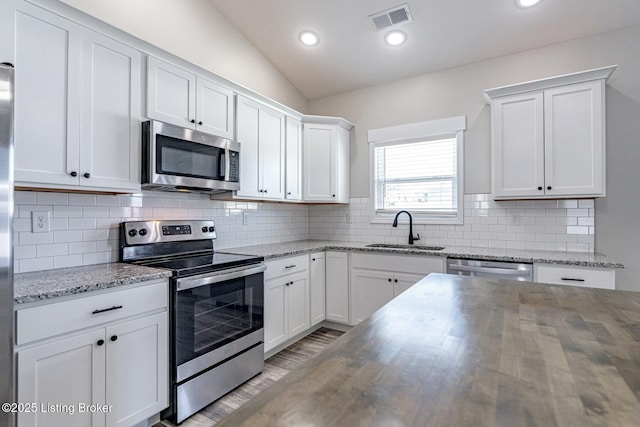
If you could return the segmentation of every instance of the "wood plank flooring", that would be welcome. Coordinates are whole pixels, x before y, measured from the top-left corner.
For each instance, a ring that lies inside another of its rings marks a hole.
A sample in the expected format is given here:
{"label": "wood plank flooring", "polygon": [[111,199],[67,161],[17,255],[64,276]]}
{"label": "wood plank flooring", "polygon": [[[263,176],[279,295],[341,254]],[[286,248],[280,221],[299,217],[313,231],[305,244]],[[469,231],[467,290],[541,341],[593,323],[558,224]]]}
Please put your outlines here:
{"label": "wood plank flooring", "polygon": [[[343,334],[343,332],[326,328],[321,328],[266,360],[263,372],[220,399],[205,408],[182,423],[180,427],[211,427],[255,396],[282,378],[305,361],[314,357],[321,352],[337,338]],[[153,427],[174,427],[172,423],[164,420]]]}

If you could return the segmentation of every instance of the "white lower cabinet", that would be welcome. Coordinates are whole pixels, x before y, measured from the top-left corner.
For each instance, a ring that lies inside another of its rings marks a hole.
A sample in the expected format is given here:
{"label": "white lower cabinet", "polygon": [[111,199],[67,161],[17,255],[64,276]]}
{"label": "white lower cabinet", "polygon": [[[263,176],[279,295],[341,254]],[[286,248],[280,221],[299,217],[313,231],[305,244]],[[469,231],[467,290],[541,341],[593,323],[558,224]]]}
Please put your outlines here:
{"label": "white lower cabinet", "polygon": [[[51,426],[70,427],[105,426],[105,414],[87,412],[79,413],[78,404],[92,404],[105,403],[105,356],[104,343],[105,337],[104,328],[24,350],[18,351],[18,402],[25,404],[34,403],[33,411],[18,413],[18,427],[47,427]],[[103,345],[97,345],[102,340]]]}
{"label": "white lower cabinet", "polygon": [[326,291],[326,320],[332,321],[338,323],[349,324],[349,273],[348,252],[336,252],[328,251],[325,253]]}
{"label": "white lower cabinet", "polygon": [[266,352],[285,342],[290,338],[304,331],[310,327],[309,302],[309,286],[308,255],[280,259],[265,263],[268,269],[265,273],[264,342]]}
{"label": "white lower cabinet", "polygon": [[[18,342],[24,342],[31,335],[27,329],[33,326],[28,320],[21,324],[20,318],[28,319],[56,312],[56,305],[61,304],[70,317],[76,319],[78,313],[88,313],[87,316],[103,317],[107,322],[82,332],[83,323],[75,323],[73,329],[67,328],[62,335],[29,341],[17,348],[18,402],[33,404],[34,411],[18,413],[18,427],[67,427],[130,426],[150,418],[168,406],[168,316],[167,312],[168,288],[166,280],[145,285],[155,295],[150,299],[156,303],[151,312],[137,312],[129,317],[115,315],[121,308],[91,315],[92,311],[112,307],[114,298],[119,299],[123,308],[129,305],[129,293],[149,296],[148,292],[140,293],[140,288],[105,293],[96,298],[90,296],[90,303],[79,299],[18,310],[17,334]],[[60,326],[71,324],[64,319],[51,319],[49,323],[54,323]],[[122,313],[132,313],[124,309]],[[134,301],[138,295],[132,295]]]}
{"label": "white lower cabinet", "polygon": [[560,265],[538,264],[534,264],[534,281],[536,282],[563,285],[586,287],[605,289],[615,289],[615,270],[611,269]]}
{"label": "white lower cabinet", "polygon": [[351,253],[350,288],[351,325],[357,324],[430,273],[444,273],[444,259],[435,257],[379,255]]}
{"label": "white lower cabinet", "polygon": [[310,253],[310,307],[311,327],[325,320],[325,304],[326,298],[325,285],[326,281],[325,266],[325,252]]}
{"label": "white lower cabinet", "polygon": [[356,268],[351,268],[351,295],[352,301],[351,310],[352,324],[357,324],[394,298],[393,279],[393,273],[383,271],[371,270],[367,270]]}
{"label": "white lower cabinet", "polygon": [[168,382],[168,365],[167,354],[168,342],[167,319],[166,313],[159,313],[111,326],[106,329],[106,401],[114,406],[107,414],[107,426],[129,426],[159,412],[167,406]]}

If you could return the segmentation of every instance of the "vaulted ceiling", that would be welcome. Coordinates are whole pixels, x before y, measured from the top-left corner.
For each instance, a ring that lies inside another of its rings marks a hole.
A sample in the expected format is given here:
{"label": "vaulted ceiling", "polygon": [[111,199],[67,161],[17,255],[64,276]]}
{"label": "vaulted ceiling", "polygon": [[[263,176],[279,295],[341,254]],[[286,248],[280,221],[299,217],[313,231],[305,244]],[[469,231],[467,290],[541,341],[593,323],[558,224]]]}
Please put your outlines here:
{"label": "vaulted ceiling", "polygon": [[[309,100],[447,68],[634,25],[640,25],[640,0],[543,0],[536,6],[525,9],[518,7],[513,0],[210,0],[291,82]],[[408,35],[406,43],[396,47],[387,46],[382,38],[390,28],[377,31],[367,16],[405,3],[409,5],[413,20],[394,26]],[[307,28],[320,36],[320,43],[313,47],[305,47],[298,41],[298,34]]]}

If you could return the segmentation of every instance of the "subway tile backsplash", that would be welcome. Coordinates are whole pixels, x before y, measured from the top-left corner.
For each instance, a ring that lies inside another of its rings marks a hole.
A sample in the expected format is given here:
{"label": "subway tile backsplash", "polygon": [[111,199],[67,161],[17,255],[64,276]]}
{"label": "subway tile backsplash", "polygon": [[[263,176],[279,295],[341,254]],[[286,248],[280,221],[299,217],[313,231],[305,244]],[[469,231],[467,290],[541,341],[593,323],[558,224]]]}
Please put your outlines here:
{"label": "subway tile backsplash", "polygon": [[[584,252],[594,252],[595,212],[594,200],[492,201],[490,194],[469,194],[464,196],[464,225],[414,225],[414,234],[420,233],[421,239],[418,243],[423,245],[460,246]],[[401,226],[392,229],[391,224],[370,224],[369,198],[352,198],[350,205],[337,207],[328,205],[311,206],[310,211],[310,239],[339,240],[353,242],[376,242],[396,244],[407,244],[408,226]]]}
{"label": "subway tile backsplash", "polygon": [[[119,254],[118,229],[119,223],[123,221],[157,219],[215,219],[218,230],[215,245],[216,249],[309,239],[309,206],[279,203],[258,203],[213,201],[206,195],[191,193],[176,193],[153,191],[130,195],[96,195],[18,191],[15,195],[14,226],[14,269],[16,273],[118,261]],[[45,233],[31,233],[31,211],[50,211],[50,231]]]}
{"label": "subway tile backsplash", "polygon": [[[15,273],[118,261],[118,226],[121,221],[156,219],[214,219],[218,228],[216,249],[309,239],[363,242],[406,243],[408,231],[406,226],[392,228],[390,224],[370,224],[369,198],[352,198],[349,205],[315,205],[211,201],[207,195],[150,191],[129,195],[96,195],[16,191],[15,196],[14,227],[14,261]],[[464,225],[414,225],[414,233],[421,233],[420,244],[594,252],[595,213],[594,200],[492,201],[489,194],[464,195]],[[35,211],[50,211],[50,231],[45,233],[31,233],[31,212]]]}

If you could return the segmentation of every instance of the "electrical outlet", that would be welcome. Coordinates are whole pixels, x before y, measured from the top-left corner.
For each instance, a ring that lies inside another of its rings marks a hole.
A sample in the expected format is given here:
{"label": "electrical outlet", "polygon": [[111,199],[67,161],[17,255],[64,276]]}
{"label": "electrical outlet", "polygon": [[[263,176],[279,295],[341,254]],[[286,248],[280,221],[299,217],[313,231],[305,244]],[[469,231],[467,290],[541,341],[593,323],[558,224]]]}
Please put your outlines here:
{"label": "electrical outlet", "polygon": [[511,214],[509,218],[509,223],[512,225],[518,225],[521,223],[520,218],[521,217],[517,214]]}
{"label": "electrical outlet", "polygon": [[50,211],[32,211],[32,233],[44,233],[50,231]]}
{"label": "electrical outlet", "polygon": [[249,212],[243,212],[242,215],[242,221],[243,225],[247,225],[249,222]]}
{"label": "electrical outlet", "polygon": [[346,216],[346,223],[350,224],[353,223],[353,219],[351,213],[352,212],[347,211]]}

